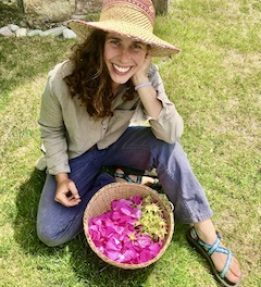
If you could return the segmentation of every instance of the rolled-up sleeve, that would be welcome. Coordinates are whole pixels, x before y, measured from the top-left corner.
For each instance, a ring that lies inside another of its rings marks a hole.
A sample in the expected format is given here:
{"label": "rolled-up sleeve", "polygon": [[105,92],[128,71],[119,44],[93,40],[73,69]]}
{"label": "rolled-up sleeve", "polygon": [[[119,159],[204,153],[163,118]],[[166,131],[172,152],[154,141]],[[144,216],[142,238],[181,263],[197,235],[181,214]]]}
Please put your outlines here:
{"label": "rolled-up sleeve", "polygon": [[153,86],[157,93],[157,97],[162,103],[163,107],[158,117],[159,118],[149,118],[149,122],[153,133],[157,138],[169,143],[173,143],[180,138],[183,132],[184,127],[182,117],[178,113],[176,109],[174,104],[170,101],[165,92],[163,82],[155,66],[154,65],[152,70],[150,80]]}
{"label": "rolled-up sleeve", "polygon": [[41,104],[39,121],[41,136],[46,152],[47,165],[49,173],[54,175],[62,172],[69,173],[70,169],[68,162],[67,145],[65,134],[65,130],[63,122],[61,106],[57,96],[53,93],[51,76],[49,75],[47,83],[44,92],[42,96]]}

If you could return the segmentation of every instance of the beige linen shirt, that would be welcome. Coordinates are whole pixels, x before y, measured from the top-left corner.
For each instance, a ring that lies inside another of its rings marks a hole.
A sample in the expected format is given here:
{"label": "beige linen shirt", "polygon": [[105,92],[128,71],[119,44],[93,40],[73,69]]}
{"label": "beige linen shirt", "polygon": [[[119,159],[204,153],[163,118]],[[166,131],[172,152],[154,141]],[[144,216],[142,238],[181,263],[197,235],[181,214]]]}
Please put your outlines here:
{"label": "beige linen shirt", "polygon": [[155,66],[152,64],[149,74],[149,78],[153,86],[157,92],[157,97],[162,103],[163,107],[157,119],[147,117],[138,95],[138,94],[130,101],[123,101],[122,96],[126,90],[124,86],[120,89],[112,104],[113,116],[108,117],[101,119],[95,119],[88,114],[85,107],[79,99],[70,95],[67,85],[63,79],[73,72],[73,65],[69,60],[59,64],[49,73],[47,83],[42,97],[39,122],[42,140],[46,151],[46,157],[48,170],[50,174],[69,173],[70,169],[68,162],[69,159],[77,157],[87,151],[96,144],[99,150],[106,148],[115,142],[123,133],[131,123],[135,123],[147,120],[155,137],[169,143],[174,143],[181,135],[183,131],[183,122],[174,105],[166,96],[161,78]]}

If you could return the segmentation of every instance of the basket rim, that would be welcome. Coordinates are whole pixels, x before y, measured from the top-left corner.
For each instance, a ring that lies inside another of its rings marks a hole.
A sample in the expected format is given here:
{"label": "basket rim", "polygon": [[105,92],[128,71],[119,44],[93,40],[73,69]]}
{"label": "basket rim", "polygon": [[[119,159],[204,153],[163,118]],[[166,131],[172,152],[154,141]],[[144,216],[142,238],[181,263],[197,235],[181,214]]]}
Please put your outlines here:
{"label": "basket rim", "polygon": [[[135,269],[142,268],[146,267],[155,262],[163,255],[170,243],[172,239],[174,231],[174,216],[170,206],[167,205],[160,197],[158,192],[151,188],[147,186],[135,183],[121,182],[115,182],[117,183],[112,183],[105,186],[98,190],[88,203],[85,210],[83,218],[84,233],[88,243],[91,248],[97,256],[107,263],[120,268],[125,269]],[[169,229],[166,238],[162,247],[159,253],[152,259],[145,262],[136,264],[128,263],[123,263],[112,260],[105,255],[100,251],[97,248],[93,242],[89,234],[88,227],[88,223],[86,217],[92,203],[104,192],[109,189],[114,188],[124,187],[125,186],[129,186],[141,188],[148,191],[149,193],[153,193],[155,197],[157,197],[166,208],[166,210],[169,216],[169,222],[170,220]]]}

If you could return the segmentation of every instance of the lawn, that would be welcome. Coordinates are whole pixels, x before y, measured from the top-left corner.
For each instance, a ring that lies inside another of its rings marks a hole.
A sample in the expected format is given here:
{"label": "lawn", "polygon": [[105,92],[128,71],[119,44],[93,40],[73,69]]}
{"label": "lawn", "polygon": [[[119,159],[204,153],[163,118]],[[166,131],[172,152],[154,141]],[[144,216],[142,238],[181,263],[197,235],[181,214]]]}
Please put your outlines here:
{"label": "lawn", "polygon": [[[168,95],[175,103],[185,122],[185,133],[182,139],[182,143],[189,157],[194,170],[205,189],[214,212],[214,220],[217,228],[224,236],[224,241],[236,254],[242,266],[243,275],[241,287],[256,287],[261,285],[260,224],[261,209],[260,200],[260,111],[261,71],[260,33],[261,5],[259,1],[251,0],[174,0],[168,15],[157,18],[156,33],[182,49],[180,54],[172,58],[155,60],[159,67]],[[74,41],[49,38],[0,38],[0,196],[0,287],[54,286],[75,287],[152,287],[156,286],[173,287],[211,287],[218,286],[208,271],[208,265],[189,246],[185,239],[186,226],[177,223],[172,243],[160,261],[146,269],[135,271],[124,271],[105,264],[90,250],[82,234],[64,246],[57,248],[48,248],[37,239],[35,227],[38,201],[44,181],[45,174],[34,169],[35,163],[40,155],[40,137],[37,122],[39,111],[40,98],[46,81],[48,71],[57,63],[65,58]]]}

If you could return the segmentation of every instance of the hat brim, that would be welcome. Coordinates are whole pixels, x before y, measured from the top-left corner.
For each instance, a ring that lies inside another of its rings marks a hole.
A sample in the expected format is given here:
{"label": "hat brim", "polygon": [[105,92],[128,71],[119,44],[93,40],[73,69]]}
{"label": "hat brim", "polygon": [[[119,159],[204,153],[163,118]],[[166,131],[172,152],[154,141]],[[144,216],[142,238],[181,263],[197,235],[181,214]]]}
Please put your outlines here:
{"label": "hat brim", "polygon": [[124,22],[114,21],[113,20],[94,22],[89,22],[82,20],[70,20],[67,24],[76,34],[80,39],[86,39],[91,29],[97,29],[102,30],[108,32],[112,32],[132,38],[136,39],[151,46],[151,55],[156,57],[160,57],[169,56],[172,54],[179,53],[180,49],[161,39],[152,33],[146,30],[141,28],[136,25],[126,24]]}

